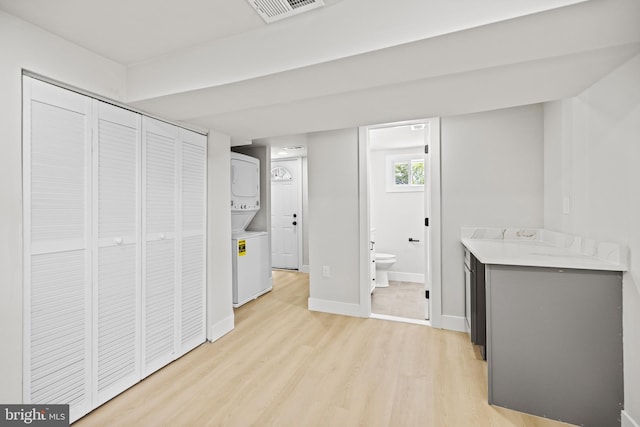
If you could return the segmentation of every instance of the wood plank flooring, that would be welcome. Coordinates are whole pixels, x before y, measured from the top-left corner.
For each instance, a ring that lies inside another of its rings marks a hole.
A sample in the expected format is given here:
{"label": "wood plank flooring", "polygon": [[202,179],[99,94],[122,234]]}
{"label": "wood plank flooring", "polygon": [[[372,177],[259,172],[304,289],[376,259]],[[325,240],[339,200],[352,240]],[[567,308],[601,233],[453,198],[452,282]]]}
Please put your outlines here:
{"label": "wood plank flooring", "polygon": [[265,426],[304,427],[309,426],[478,427],[524,426],[541,427],[567,426],[560,423],[488,405],[486,365],[474,351],[466,334],[434,329],[424,326],[311,312],[307,310],[308,283],[307,274],[274,270],[274,290],[256,300],[236,309],[236,329],[215,343],[206,343],[146,379],[75,423],[75,427],[106,426],[191,426]]}

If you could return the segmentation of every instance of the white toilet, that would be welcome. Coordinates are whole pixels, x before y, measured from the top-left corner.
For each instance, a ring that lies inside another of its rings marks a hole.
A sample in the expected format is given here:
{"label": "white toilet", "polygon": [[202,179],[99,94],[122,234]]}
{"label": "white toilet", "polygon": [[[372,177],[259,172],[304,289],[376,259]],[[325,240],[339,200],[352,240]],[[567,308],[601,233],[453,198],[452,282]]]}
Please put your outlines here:
{"label": "white toilet", "polygon": [[389,286],[388,274],[388,270],[395,264],[396,260],[396,256],[392,254],[382,253],[375,253],[376,275],[376,287],[382,288]]}

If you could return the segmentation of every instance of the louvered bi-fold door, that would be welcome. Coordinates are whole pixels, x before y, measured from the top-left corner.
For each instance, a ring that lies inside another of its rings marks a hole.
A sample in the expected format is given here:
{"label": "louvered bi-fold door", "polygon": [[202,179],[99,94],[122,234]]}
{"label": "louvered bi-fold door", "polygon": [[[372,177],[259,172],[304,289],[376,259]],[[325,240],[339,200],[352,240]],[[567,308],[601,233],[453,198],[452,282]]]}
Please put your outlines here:
{"label": "louvered bi-fold door", "polygon": [[26,77],[23,81],[24,100],[23,104],[24,158],[23,180],[24,200],[24,365],[23,398],[25,403],[69,404],[71,422],[91,410],[91,268],[90,264],[91,232],[90,220],[91,196],[90,98]]}
{"label": "louvered bi-fold door", "polygon": [[98,101],[94,101],[94,165],[94,247],[93,266],[94,284],[93,339],[94,374],[97,406],[105,402],[140,380],[140,330],[141,278],[140,267],[141,257],[140,232],[141,223],[140,182],[141,115]]}
{"label": "louvered bi-fold door", "polygon": [[179,128],[147,117],[143,117],[143,275],[142,290],[143,376],[148,375],[170,362],[176,357],[177,320],[179,315],[177,308],[178,289],[177,284],[177,214],[178,188],[177,159],[179,144]]}
{"label": "louvered bi-fold door", "polygon": [[181,260],[180,309],[180,352],[183,354],[204,342],[206,338],[205,323],[206,219],[206,166],[207,156],[206,137],[187,130],[180,129],[181,151],[180,183],[181,187],[181,239],[180,256]]}

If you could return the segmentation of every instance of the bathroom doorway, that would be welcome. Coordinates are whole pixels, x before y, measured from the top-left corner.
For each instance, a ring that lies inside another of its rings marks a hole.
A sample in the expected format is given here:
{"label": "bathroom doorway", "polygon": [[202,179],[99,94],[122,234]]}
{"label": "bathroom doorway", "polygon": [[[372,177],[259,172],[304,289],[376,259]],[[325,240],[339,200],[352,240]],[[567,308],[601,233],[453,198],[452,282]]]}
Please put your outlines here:
{"label": "bathroom doorway", "polygon": [[[439,310],[434,310],[434,306],[439,307],[439,301],[434,301],[434,296],[439,299],[439,226],[434,234],[434,224],[439,224],[439,119],[426,119],[384,124],[362,128],[360,132],[360,166],[362,222],[368,225],[361,227],[361,239],[368,244],[368,254],[362,254],[361,263],[367,263],[367,273],[363,267],[362,299],[369,298],[369,317],[425,324],[439,323]],[[438,290],[434,286],[434,275],[437,280]]]}

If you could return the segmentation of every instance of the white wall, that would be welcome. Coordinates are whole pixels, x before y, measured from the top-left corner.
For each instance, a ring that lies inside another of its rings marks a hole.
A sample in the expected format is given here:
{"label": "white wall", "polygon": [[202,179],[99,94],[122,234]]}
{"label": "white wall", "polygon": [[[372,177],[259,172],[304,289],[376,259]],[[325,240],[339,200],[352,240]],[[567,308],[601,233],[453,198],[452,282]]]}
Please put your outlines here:
{"label": "white wall", "polygon": [[234,328],[234,314],[232,306],[232,275],[231,242],[230,179],[230,137],[210,130],[208,138],[208,192],[207,271],[207,340],[214,341]]}
{"label": "white wall", "polygon": [[465,226],[512,227],[543,227],[543,111],[541,105],[532,105],[459,116],[441,118],[441,171],[442,217],[442,303],[443,327],[457,329],[464,315],[464,292],[463,251],[460,241],[460,228]]}
{"label": "white wall", "polygon": [[52,35],[0,11],[0,220],[0,299],[0,379],[0,403],[21,403],[22,399],[22,226],[22,193],[21,122],[22,105],[21,90],[21,74],[23,68],[117,100],[123,98],[125,87],[125,71],[123,67]]}
{"label": "white wall", "polygon": [[[338,130],[308,134],[309,238],[310,288],[309,309],[358,316],[360,312],[359,253],[358,142],[358,129]],[[330,268],[330,277],[323,277],[323,266]]]}
{"label": "white wall", "polygon": [[[398,192],[387,192],[386,187],[388,172],[386,158],[395,155],[414,154],[416,159],[424,157],[424,148],[418,147],[388,150],[371,150],[370,155],[370,193],[371,227],[375,229],[375,251],[396,254],[397,261],[390,272],[390,278],[395,273],[407,273],[413,276],[412,281],[419,281],[416,275],[424,275],[425,271],[424,264],[424,191]],[[409,236],[421,241],[417,243],[408,241]]]}
{"label": "white wall", "polygon": [[[640,221],[640,73],[640,54],[574,98],[545,104],[544,110],[545,138],[545,159],[555,156],[555,160],[545,161],[545,198],[544,221],[547,228],[584,235],[597,239],[613,241],[628,245],[630,252],[630,269],[623,277],[623,319],[625,410],[623,426],[629,425],[630,418],[640,425]],[[566,197],[570,202],[570,212],[564,215],[562,199]]]}

